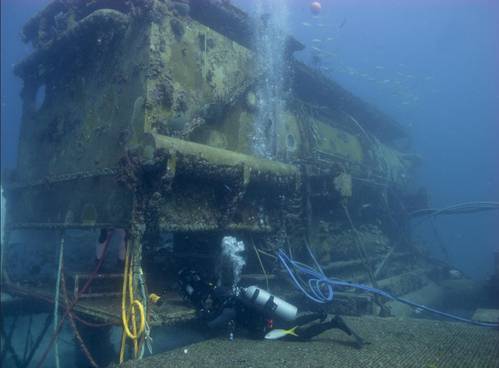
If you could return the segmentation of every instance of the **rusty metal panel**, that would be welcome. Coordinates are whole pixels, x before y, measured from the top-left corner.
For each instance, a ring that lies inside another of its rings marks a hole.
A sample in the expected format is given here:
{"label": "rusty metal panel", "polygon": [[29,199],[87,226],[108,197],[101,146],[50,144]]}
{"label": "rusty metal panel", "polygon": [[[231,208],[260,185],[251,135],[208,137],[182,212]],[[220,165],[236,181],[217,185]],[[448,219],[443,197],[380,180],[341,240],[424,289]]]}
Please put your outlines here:
{"label": "rusty metal panel", "polygon": [[40,184],[21,186],[7,187],[8,194],[7,209],[9,214],[6,225],[7,228],[52,228],[57,227],[61,228],[116,227],[126,227],[130,221],[133,194],[124,184],[120,184],[115,175],[103,175],[84,178]]}

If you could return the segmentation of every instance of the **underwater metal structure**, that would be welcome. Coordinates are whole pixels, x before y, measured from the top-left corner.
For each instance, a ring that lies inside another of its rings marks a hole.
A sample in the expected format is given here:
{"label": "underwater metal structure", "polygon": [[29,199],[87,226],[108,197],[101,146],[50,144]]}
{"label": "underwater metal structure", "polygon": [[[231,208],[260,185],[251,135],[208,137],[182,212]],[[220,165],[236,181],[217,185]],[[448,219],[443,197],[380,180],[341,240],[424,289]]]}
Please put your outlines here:
{"label": "underwater metal structure", "polygon": [[[290,91],[279,125],[273,129],[272,157],[256,157],[252,148],[255,116],[258,112],[260,74],[254,65],[253,23],[246,14],[224,1],[115,0],[73,1],[56,0],[28,22],[23,31],[25,41],[33,44],[34,52],[16,66],[15,72],[23,81],[23,117],[17,168],[6,183],[8,240],[17,232],[45,230],[60,233],[76,230],[126,228],[133,259],[131,273],[144,269],[149,290],[165,290],[164,303],[156,311],[151,325],[164,325],[192,318],[194,311],[180,304],[172,291],[176,266],[201,262],[207,270],[213,267],[222,236],[233,235],[256,248],[271,251],[283,246],[297,255],[304,254],[304,244],[310,244],[328,273],[351,280],[372,282],[401,296],[423,289],[441,270],[441,266],[427,261],[411,243],[407,228],[407,210],[419,205],[407,188],[418,158],[408,152],[408,137],[400,124],[292,56],[304,47],[290,36],[287,40]],[[53,299],[58,242],[53,242],[38,260],[53,271],[46,277],[16,274],[15,265],[21,247],[6,247],[4,289],[17,297]],[[77,314],[120,326],[120,308],[115,296],[105,292],[77,303],[74,310]],[[372,298],[339,292],[334,309],[353,314],[375,313],[378,308]],[[248,246],[248,263],[243,280],[263,282],[256,256]],[[75,282],[80,252],[91,247],[88,243],[73,247],[75,268],[65,267]],[[167,233],[170,247],[160,247]],[[278,275],[264,275],[278,285]],[[36,103],[42,89],[44,102]],[[293,295],[283,284],[283,294]]]}

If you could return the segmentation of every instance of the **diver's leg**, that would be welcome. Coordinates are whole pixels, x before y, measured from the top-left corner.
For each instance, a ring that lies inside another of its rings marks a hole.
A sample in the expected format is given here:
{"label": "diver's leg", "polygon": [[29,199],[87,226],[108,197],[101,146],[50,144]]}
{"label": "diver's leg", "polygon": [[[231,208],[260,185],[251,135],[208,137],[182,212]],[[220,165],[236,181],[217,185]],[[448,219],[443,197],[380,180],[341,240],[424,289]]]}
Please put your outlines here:
{"label": "diver's leg", "polygon": [[298,316],[292,323],[295,325],[301,326],[317,320],[321,322],[325,320],[327,318],[327,314],[324,312],[319,312],[315,313],[309,313]]}
{"label": "diver's leg", "polygon": [[337,328],[343,331],[349,335],[355,337],[357,347],[361,348],[364,344],[363,339],[349,328],[344,321],[339,315],[327,322],[314,324],[308,326],[300,327],[296,328],[296,333],[300,339],[309,339],[318,335],[325,331],[330,329]]}
{"label": "diver's leg", "polygon": [[306,326],[302,326],[298,327],[295,331],[299,339],[302,339],[307,340],[320,334],[325,331],[335,327],[335,322],[331,321],[329,322],[310,324]]}
{"label": "diver's leg", "polygon": [[337,328],[343,331],[349,335],[354,337],[356,341],[357,346],[360,348],[364,345],[364,340],[349,327],[346,323],[341,316],[337,315],[328,323],[332,323],[334,326],[331,328]]}

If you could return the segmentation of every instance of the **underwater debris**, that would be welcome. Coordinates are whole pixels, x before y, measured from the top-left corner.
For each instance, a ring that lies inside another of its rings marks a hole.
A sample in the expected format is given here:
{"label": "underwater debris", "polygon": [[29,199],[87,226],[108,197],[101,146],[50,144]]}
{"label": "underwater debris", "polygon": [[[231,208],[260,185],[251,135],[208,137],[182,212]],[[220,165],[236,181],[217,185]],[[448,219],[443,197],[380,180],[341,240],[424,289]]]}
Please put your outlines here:
{"label": "underwater debris", "polygon": [[158,102],[164,107],[167,109],[171,109],[173,105],[174,99],[174,89],[172,84],[170,80],[166,78],[166,80],[158,85],[155,90],[155,97]]}
{"label": "underwater debris", "polygon": [[254,112],[257,110],[258,106],[258,99],[256,93],[252,90],[250,90],[246,93],[245,98],[245,104],[249,111]]}
{"label": "underwater debris", "polygon": [[170,25],[173,33],[177,41],[180,41],[185,33],[185,28],[182,22],[175,18],[172,18],[170,21]]}
{"label": "underwater debris", "polygon": [[200,117],[209,123],[220,121],[223,119],[225,108],[225,104],[223,100],[203,105],[199,113]]}
{"label": "underwater debris", "polygon": [[170,119],[166,122],[162,120],[161,119],[161,123],[166,130],[162,130],[166,133],[166,135],[180,136],[184,130],[187,125],[188,121],[188,120],[185,116],[181,115],[176,115],[176,116]]}
{"label": "underwater debris", "polygon": [[341,173],[341,174],[334,178],[334,186],[336,190],[341,196],[343,198],[350,198],[352,195],[352,176],[346,173]]}
{"label": "underwater debris", "polygon": [[172,7],[176,15],[184,17],[188,16],[190,12],[190,7],[188,3],[177,1],[173,1],[172,3]]}
{"label": "underwater debris", "polygon": [[310,6],[310,11],[315,15],[319,15],[322,9],[321,3],[318,1],[314,1],[310,3],[309,8]]}
{"label": "underwater debris", "polygon": [[183,91],[181,91],[180,93],[179,91],[175,102],[174,111],[181,114],[187,112],[188,110],[187,98],[187,94]]}

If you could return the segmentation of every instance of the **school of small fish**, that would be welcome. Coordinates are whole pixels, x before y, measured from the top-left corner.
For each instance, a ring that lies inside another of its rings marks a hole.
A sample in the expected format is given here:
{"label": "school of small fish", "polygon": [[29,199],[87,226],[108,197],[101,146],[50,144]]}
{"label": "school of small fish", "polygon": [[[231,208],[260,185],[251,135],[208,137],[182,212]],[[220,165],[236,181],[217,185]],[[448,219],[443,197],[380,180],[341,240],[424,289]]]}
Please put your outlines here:
{"label": "school of small fish", "polygon": [[[310,40],[310,50],[314,66],[325,74],[331,77],[339,74],[343,74],[369,82],[388,90],[391,95],[400,99],[400,106],[406,106],[413,105],[420,101],[420,97],[415,94],[412,90],[411,85],[417,85],[433,79],[432,75],[418,76],[407,72],[408,66],[403,63],[399,63],[395,66],[374,65],[370,71],[364,70],[348,65],[341,60],[338,50],[334,50],[334,41],[339,38],[341,29],[346,25],[346,18],[338,23],[331,23],[331,33],[326,37],[315,37]],[[320,21],[320,15],[314,15],[312,22],[302,22],[301,25],[306,28],[324,28],[326,25]],[[438,90],[430,90],[433,94],[438,93]],[[324,33],[322,29],[319,32]]]}

